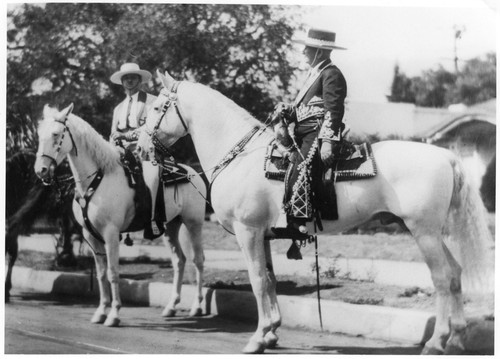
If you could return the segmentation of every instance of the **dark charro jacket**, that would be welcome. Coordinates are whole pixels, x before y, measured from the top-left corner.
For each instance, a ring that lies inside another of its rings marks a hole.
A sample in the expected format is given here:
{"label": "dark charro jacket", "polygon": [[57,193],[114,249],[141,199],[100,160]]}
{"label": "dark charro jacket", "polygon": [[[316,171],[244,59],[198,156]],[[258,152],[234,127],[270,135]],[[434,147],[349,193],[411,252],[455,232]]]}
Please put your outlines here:
{"label": "dark charro jacket", "polygon": [[294,112],[297,122],[301,122],[308,119],[315,118],[319,119],[322,125],[319,134],[319,138],[323,140],[333,141],[337,141],[341,140],[341,133],[343,129],[343,120],[345,108],[344,102],[347,94],[347,85],[344,77],[340,70],[329,60],[325,60],[319,66],[314,68],[299,93],[294,103]]}

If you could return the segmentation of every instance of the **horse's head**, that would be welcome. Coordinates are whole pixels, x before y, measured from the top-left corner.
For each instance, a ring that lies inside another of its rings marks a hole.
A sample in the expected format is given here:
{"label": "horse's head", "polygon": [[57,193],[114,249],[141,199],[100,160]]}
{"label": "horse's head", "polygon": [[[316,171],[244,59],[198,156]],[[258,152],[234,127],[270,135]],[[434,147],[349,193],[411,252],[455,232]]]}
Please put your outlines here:
{"label": "horse's head", "polygon": [[174,80],[166,71],[164,75],[160,71],[156,71],[162,83],[163,87],[148,113],[147,116],[145,128],[146,135],[141,135],[138,142],[138,150],[143,159],[152,144],[157,151],[164,152],[180,138],[188,134],[188,128],[179,108],[177,89],[180,83]]}
{"label": "horse's head", "polygon": [[43,118],[39,125],[38,132],[39,144],[34,169],[38,177],[46,184],[50,184],[53,177],[55,168],[62,162],[65,157],[74,147],[74,143],[70,132],[67,125],[67,119],[73,108],[73,103],[63,110],[59,111],[46,105],[43,111]]}

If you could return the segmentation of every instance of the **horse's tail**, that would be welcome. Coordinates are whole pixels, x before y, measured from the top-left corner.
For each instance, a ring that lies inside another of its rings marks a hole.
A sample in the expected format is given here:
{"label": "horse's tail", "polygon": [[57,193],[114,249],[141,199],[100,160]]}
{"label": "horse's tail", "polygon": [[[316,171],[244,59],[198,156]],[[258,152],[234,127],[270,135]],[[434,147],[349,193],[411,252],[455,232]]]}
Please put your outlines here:
{"label": "horse's tail", "polygon": [[451,250],[458,256],[458,260],[462,267],[462,283],[465,291],[493,292],[494,286],[494,242],[488,226],[487,211],[477,190],[471,183],[459,159],[453,155],[450,160],[454,175],[454,189],[449,211],[448,222],[448,229],[451,239],[451,243],[447,243]]}

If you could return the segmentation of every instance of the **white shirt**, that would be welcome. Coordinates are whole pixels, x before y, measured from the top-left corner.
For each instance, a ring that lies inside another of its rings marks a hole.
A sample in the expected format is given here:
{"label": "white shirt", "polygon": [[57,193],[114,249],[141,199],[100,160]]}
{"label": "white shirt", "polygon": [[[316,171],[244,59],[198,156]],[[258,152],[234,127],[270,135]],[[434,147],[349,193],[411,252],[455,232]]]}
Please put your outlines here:
{"label": "white shirt", "polygon": [[[133,128],[137,128],[138,126],[137,120],[138,98],[138,92],[137,92],[131,96],[132,100],[131,110],[130,111],[128,127]],[[118,128],[122,130],[127,129],[127,114],[129,97],[127,97],[125,101],[125,106],[122,106],[119,116],[118,124]]]}

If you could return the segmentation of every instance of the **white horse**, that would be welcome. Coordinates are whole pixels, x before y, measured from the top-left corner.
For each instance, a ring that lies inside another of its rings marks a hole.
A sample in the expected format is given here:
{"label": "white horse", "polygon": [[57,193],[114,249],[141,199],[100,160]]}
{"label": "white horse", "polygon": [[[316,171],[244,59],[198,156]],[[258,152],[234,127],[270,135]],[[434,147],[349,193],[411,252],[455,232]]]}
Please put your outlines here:
{"label": "white horse", "polygon": [[[407,227],[415,239],[429,267],[437,294],[437,318],[433,335],[424,347],[424,353],[453,353],[463,351],[466,322],[464,314],[461,284],[461,274],[472,284],[491,290],[493,272],[486,259],[492,243],[484,215],[484,208],[478,195],[466,181],[458,159],[448,150],[425,144],[400,141],[374,143],[373,148],[379,172],[374,178],[334,183],[338,201],[339,220],[324,222],[325,233],[338,233],[377,217],[383,222],[398,222]],[[221,224],[234,233],[246,259],[249,276],[258,307],[258,327],[244,349],[244,353],[261,353],[268,347],[276,346],[278,338],[275,332],[282,322],[276,295],[276,280],[273,270],[269,241],[264,238],[273,236],[271,229],[276,224],[282,205],[284,186],[282,182],[265,178],[263,168],[266,149],[273,137],[272,131],[260,131],[251,136],[253,128],[263,125],[220,93],[200,84],[176,81],[167,73],[157,72],[164,86],[147,117],[146,129],[139,138],[138,146],[143,153],[152,141],[169,147],[181,137],[190,134],[202,166],[211,180],[211,192],[212,206]],[[447,239],[460,248],[459,254],[452,255]]]}
{"label": "white horse", "polygon": [[[76,184],[76,192],[82,196],[89,193],[89,187],[101,170],[102,180],[88,201],[87,216],[94,231],[84,221],[82,207],[74,200],[73,209],[76,219],[83,229],[83,235],[93,250],[100,293],[100,303],[91,320],[92,323],[103,323],[107,326],[118,326],[121,303],[119,288],[119,237],[129,226],[135,215],[134,190],[130,187],[120,160],[119,149],[108,142],[91,127],[87,122],[71,113],[73,104],[60,112],[45,105],[43,117],[38,129],[39,145],[35,167],[36,174],[45,182],[50,181],[55,167],[67,156]],[[169,244],[172,251],[172,259],[174,271],[173,285],[174,290],[162,316],[175,316],[176,305],[180,302],[182,281],[186,258],[181,247],[187,243],[191,244],[196,274],[198,293],[192,304],[190,315],[201,315],[202,287],[202,279],[204,260],[201,232],[205,213],[205,202],[202,196],[206,193],[206,187],[202,178],[190,167],[184,166],[188,171],[191,183],[184,183],[177,186],[164,188],[165,209],[168,223],[166,232],[163,238],[165,245]],[[106,311],[111,303],[111,309],[106,316]]]}

